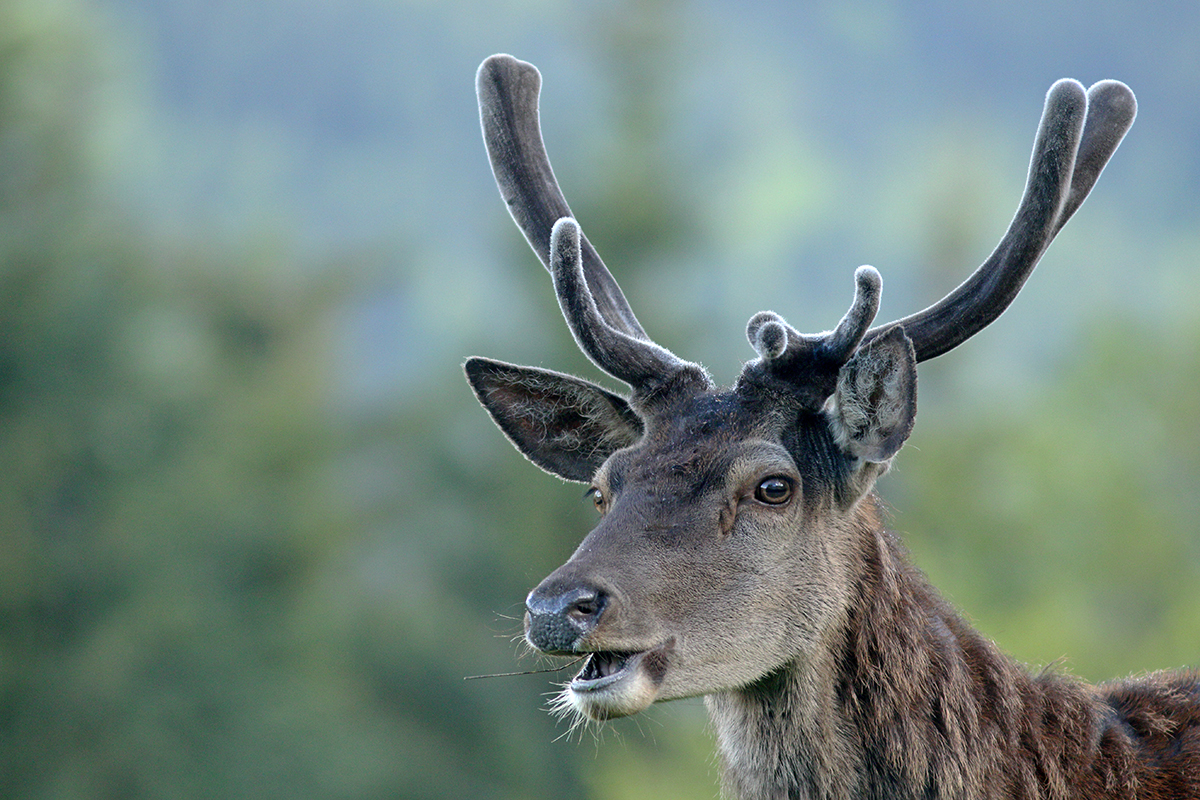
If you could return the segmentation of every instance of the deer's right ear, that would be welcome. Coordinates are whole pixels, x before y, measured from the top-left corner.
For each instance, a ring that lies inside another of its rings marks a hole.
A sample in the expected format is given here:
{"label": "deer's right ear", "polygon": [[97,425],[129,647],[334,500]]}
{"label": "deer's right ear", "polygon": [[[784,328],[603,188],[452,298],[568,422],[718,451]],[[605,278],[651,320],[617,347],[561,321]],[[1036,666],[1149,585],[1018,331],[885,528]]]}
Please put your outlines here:
{"label": "deer's right ear", "polygon": [[466,376],[480,402],[517,449],[539,467],[568,481],[589,482],[600,465],[615,451],[636,443],[644,432],[642,422],[625,399],[586,380],[547,370],[520,366],[473,356],[463,364]]}

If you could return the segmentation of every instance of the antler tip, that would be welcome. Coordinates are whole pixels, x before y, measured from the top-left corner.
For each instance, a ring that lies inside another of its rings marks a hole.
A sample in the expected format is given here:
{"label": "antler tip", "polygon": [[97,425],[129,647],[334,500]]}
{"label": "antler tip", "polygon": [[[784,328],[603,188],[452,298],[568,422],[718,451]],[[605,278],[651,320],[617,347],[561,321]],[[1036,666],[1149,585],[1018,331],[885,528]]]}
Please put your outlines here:
{"label": "antler tip", "polygon": [[478,71],[481,73],[486,72],[490,72],[503,69],[536,69],[532,64],[522,61],[507,53],[496,53],[486,58],[481,64]]}
{"label": "antler tip", "polygon": [[570,217],[562,217],[555,222],[552,228],[550,240],[550,257],[552,265],[551,270],[553,274],[557,272],[554,266],[555,261],[573,264],[579,260],[579,253],[581,245],[581,229],[576,220]]}
{"label": "antler tip", "polygon": [[863,265],[858,268],[855,273],[856,288],[860,292],[878,293],[881,289],[882,282],[882,278],[878,270],[872,266],[868,265]]}
{"label": "antler tip", "polygon": [[751,345],[763,360],[770,360],[779,358],[786,350],[788,342],[787,326],[783,319],[777,313],[770,311],[762,311],[757,313],[749,320],[746,331],[747,337]]}
{"label": "antler tip", "polygon": [[786,352],[788,341],[788,336],[786,328],[781,322],[772,320],[766,323],[758,330],[754,345],[761,358],[768,361],[780,358]]}
{"label": "antler tip", "polygon": [[504,53],[498,53],[490,56],[481,63],[476,73],[476,89],[480,97],[484,96],[487,91],[486,87],[490,83],[494,84],[503,81],[505,77],[527,75],[531,76],[534,82],[535,88],[540,88],[541,75],[535,66]]}
{"label": "antler tip", "polygon": [[1070,90],[1085,91],[1081,82],[1074,78],[1064,77],[1054,82],[1049,90],[1052,93],[1058,91],[1066,91]]}
{"label": "antler tip", "polygon": [[1093,84],[1087,91],[1089,104],[1095,106],[1103,103],[1115,112],[1119,112],[1123,119],[1128,120],[1126,127],[1131,124],[1137,113],[1137,102],[1136,97],[1128,85],[1118,80],[1112,79],[1105,79]]}
{"label": "antler tip", "polygon": [[560,230],[564,232],[571,228],[579,230],[579,223],[572,217],[568,216],[564,216],[556,220],[552,228],[552,236],[561,235],[559,232]]}
{"label": "antler tip", "polygon": [[1045,106],[1048,114],[1051,109],[1066,109],[1072,106],[1078,109],[1080,113],[1086,108],[1088,101],[1087,92],[1081,82],[1072,78],[1063,78],[1056,81],[1047,92]]}

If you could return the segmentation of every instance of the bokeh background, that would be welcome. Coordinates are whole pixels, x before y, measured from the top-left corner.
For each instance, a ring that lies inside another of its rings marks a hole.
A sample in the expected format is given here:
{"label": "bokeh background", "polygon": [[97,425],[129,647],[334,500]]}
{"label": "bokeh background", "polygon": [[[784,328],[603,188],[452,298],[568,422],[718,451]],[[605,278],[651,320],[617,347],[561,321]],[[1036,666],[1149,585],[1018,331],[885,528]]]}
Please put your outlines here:
{"label": "bokeh background", "polygon": [[716,797],[717,770],[700,700],[670,703],[600,731],[571,735],[543,709],[559,673],[463,681],[465,676],[546,667],[516,642],[524,593],[571,552],[592,521],[579,489],[537,472],[510,448],[473,401],[458,366],[471,353],[598,376],[573,348],[544,274],[499,202],[480,140],[472,79],[490,53],[508,51],[543,69],[543,124],[551,157],[573,208],[654,338],[728,382],[751,353],[741,332],[750,315],[769,306],[808,331],[831,327],[850,303],[854,267],[871,262],[885,275],[883,317],[896,318],[941,296],[989,253],[1015,210],[1044,93],[1057,77],[1122,78],[1139,93],[1140,117],[1087,203],[1058,239],[1012,310],[970,344],[923,367],[917,431],[880,489],[917,561],[975,623],[1017,657],[1095,680],[1200,661],[1200,6],[1191,0],[1003,2],[689,0],[0,0],[0,795],[6,798],[590,798],[616,800]]}

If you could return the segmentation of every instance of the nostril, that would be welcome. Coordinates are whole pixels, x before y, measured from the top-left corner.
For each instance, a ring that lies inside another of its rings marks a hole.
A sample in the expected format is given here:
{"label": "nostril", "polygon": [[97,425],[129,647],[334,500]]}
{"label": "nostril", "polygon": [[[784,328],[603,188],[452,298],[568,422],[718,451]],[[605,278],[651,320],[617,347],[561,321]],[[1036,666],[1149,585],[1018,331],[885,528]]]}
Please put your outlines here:
{"label": "nostril", "polygon": [[588,593],[577,597],[570,604],[567,610],[568,616],[578,623],[587,624],[594,622],[603,610],[605,602],[604,595],[597,591],[589,591]]}
{"label": "nostril", "polygon": [[527,611],[525,623],[527,640],[537,648],[546,652],[569,651],[574,648],[578,640],[592,632],[598,625],[607,605],[607,594],[590,585],[558,586],[549,584],[540,586],[529,595],[526,602]]}

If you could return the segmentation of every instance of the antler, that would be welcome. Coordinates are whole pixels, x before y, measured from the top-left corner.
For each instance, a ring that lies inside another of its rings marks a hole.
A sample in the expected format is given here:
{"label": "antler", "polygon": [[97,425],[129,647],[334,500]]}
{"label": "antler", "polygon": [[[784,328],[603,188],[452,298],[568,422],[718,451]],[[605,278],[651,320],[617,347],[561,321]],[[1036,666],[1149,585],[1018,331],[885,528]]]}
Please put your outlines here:
{"label": "antler", "polygon": [[[1064,78],[1050,88],[1036,139],[1025,191],[1009,229],[990,257],[956,289],[925,310],[868,330],[878,307],[881,279],[869,266],[858,269],[854,305],[832,333],[801,335],[773,312],[762,312],[751,319],[746,333],[760,356],[760,367],[785,379],[809,382],[817,393],[855,351],[900,325],[912,341],[917,362],[948,352],[994,321],[1010,304],[1059,230],[1081,205],[1136,116],[1136,99],[1127,86],[1117,81],[1100,81],[1085,92],[1079,82]],[[575,221],[554,176],[541,137],[537,110],[541,79],[536,67],[507,55],[495,55],[482,62],[476,78],[484,138],[497,184],[515,222],[553,277],[560,306],[580,349],[603,371],[632,385],[635,397],[644,400],[674,381],[693,390],[711,387],[711,380],[700,365],[680,359],[648,338],[613,277]]]}
{"label": "antler", "polygon": [[856,274],[856,294],[853,306],[833,332],[808,336],[795,331],[773,312],[761,312],[751,319],[746,334],[761,358],[753,370],[764,369],[791,384],[819,404],[832,390],[838,369],[862,346],[900,325],[912,341],[917,362],[931,359],[956,347],[996,319],[1014,299],[1054,237],[1082,203],[1134,120],[1137,105],[1133,93],[1122,82],[1107,80],[1095,84],[1086,92],[1075,80],[1065,79],[1056,82],[1049,91],[1033,151],[1025,192],[1008,231],[990,257],[957,288],[929,308],[896,321],[867,330],[878,306],[880,279],[874,268],[861,267]]}
{"label": "antler", "polygon": [[940,301],[922,311],[868,331],[863,341],[868,342],[899,324],[913,341],[917,361],[925,361],[949,351],[994,321],[1011,303],[1057,233],[1083,202],[1136,117],[1136,99],[1127,85],[1111,79],[1094,84],[1086,93],[1079,82],[1065,78],[1055,83],[1049,91],[1033,151],[1025,192],[1010,227],[992,254],[967,280]]}
{"label": "antler", "polygon": [[550,242],[550,268],[561,309],[580,348],[598,366],[609,374],[631,385],[643,397],[650,395],[665,383],[683,373],[707,386],[711,382],[701,367],[683,360],[646,338],[638,338],[611,325],[605,318],[587,284],[587,274],[581,244],[585,241],[577,222],[569,217],[557,221],[553,227]]}
{"label": "antler", "polygon": [[881,289],[881,278],[877,270],[869,266],[861,266],[855,273],[856,291],[853,303],[834,331],[823,334],[811,335],[801,334],[789,325],[775,312],[763,311],[752,317],[747,326],[747,338],[765,361],[796,360],[804,353],[830,363],[842,364],[854,353],[864,336],[878,309]]}
{"label": "antler", "polygon": [[635,396],[647,397],[683,373],[705,387],[712,383],[701,366],[683,360],[651,341],[637,320],[618,285],[576,223],[553,174],[540,133],[538,106],[541,77],[535,66],[500,53],[485,60],[478,70],[476,83],[484,140],[499,189],[513,218],[536,253],[553,276],[560,307],[581,349],[599,368],[634,387]]}

